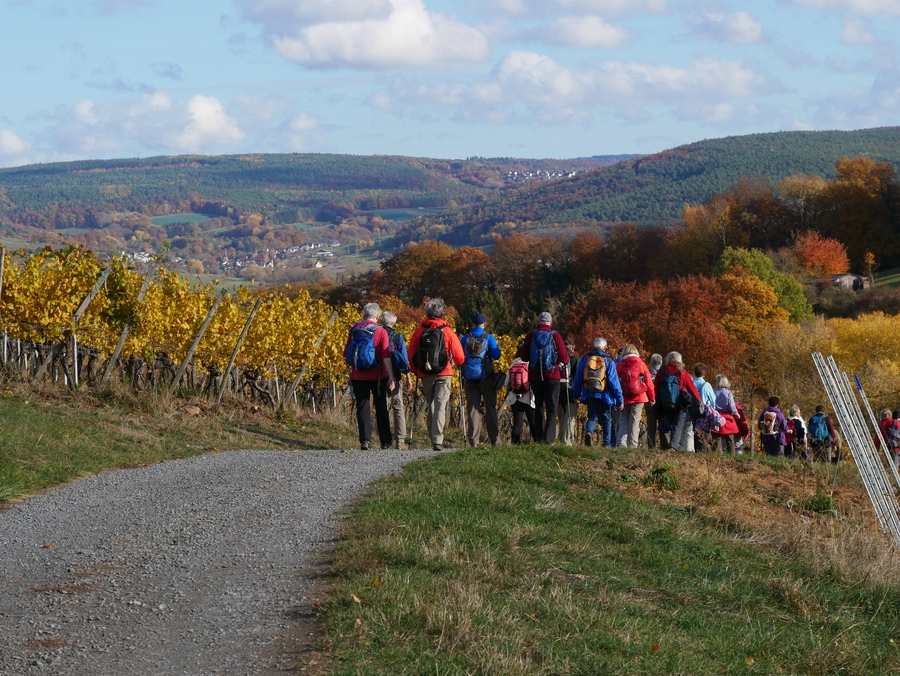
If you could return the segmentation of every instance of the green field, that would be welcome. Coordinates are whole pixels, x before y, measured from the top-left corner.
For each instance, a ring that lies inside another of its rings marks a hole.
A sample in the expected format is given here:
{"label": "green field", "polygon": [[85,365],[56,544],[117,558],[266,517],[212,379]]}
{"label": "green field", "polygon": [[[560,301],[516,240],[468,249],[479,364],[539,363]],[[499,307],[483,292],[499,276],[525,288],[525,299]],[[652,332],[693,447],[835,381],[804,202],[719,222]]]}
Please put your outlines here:
{"label": "green field", "polygon": [[446,208],[399,208],[397,209],[387,209],[373,210],[364,212],[379,216],[384,219],[404,222],[426,214],[440,214],[449,210]]}
{"label": "green field", "polygon": [[176,223],[200,223],[211,219],[211,217],[204,214],[189,213],[181,213],[151,218],[151,222],[155,225],[161,226],[170,225]]}

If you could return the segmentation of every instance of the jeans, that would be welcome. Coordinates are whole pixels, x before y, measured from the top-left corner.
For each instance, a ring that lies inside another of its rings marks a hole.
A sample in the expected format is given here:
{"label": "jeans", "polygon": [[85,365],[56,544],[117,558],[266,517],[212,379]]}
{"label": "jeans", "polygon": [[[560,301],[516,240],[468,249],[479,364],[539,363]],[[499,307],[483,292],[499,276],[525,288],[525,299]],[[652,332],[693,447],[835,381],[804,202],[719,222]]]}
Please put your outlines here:
{"label": "jeans", "polygon": [[589,398],[585,400],[587,407],[587,420],[585,433],[592,436],[599,422],[603,430],[603,438],[602,445],[608,447],[614,447],[614,435],[612,425],[612,407],[604,401],[594,398]]}

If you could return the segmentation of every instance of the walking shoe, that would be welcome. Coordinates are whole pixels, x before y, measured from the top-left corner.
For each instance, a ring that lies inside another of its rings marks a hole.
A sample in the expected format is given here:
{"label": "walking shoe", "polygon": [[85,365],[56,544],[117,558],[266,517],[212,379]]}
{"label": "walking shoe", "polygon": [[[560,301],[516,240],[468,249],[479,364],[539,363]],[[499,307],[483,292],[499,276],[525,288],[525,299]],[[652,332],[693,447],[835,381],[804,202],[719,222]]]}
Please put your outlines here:
{"label": "walking shoe", "polygon": [[381,445],[381,449],[384,450],[388,450],[392,448],[392,443],[384,443]]}
{"label": "walking shoe", "polygon": [[433,446],[433,450],[439,452],[440,452],[444,450],[442,444],[434,444]]}
{"label": "walking shoe", "polygon": [[370,448],[370,442],[368,441],[363,441],[360,446],[361,450],[369,450]]}

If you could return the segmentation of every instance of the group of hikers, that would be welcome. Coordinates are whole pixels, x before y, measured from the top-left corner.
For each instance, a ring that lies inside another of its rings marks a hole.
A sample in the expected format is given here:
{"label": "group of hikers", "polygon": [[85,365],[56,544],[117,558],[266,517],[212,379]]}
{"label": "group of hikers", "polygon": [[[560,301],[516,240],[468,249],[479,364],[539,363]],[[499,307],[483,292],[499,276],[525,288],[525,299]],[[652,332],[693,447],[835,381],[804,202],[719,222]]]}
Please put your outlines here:
{"label": "group of hikers", "polygon": [[[350,329],[344,352],[350,371],[361,449],[368,450],[372,442],[371,404],[373,400],[380,448],[404,448],[407,435],[403,391],[413,392],[413,374],[422,382],[426,428],[433,450],[444,450],[444,431],[451,394],[454,365],[459,367],[465,404],[466,443],[474,448],[480,443],[483,428],[491,445],[498,444],[500,412],[508,407],[513,415],[511,443],[523,443],[526,423],[533,442],[593,445],[598,426],[602,446],[639,447],[741,453],[751,428],[740,404],[735,400],[729,378],[721,373],[708,383],[706,365],[697,363],[689,375],[679,351],[652,355],[647,365],[633,344],[625,344],[613,358],[604,337],[595,337],[591,350],[579,357],[574,343],[555,330],[550,312],[539,313],[536,326],[525,335],[507,372],[493,368],[502,355],[496,338],[486,331],[487,318],[481,312],[470,316],[470,329],[459,337],[444,318],[445,304],[439,297],[425,303],[425,317],[406,346],[403,335],[394,330],[397,316],[373,303],[364,305],[361,320]],[[780,409],[779,397],[772,397],[755,422],[766,454],[838,462],[841,440],[822,404],[807,424],[798,406],[791,406],[787,418]],[[586,406],[587,417],[580,440],[575,434],[580,403]],[[498,391],[505,389],[508,394],[498,409]],[[900,424],[897,420],[897,454],[900,459]],[[642,416],[646,418],[645,437],[642,433]]]}

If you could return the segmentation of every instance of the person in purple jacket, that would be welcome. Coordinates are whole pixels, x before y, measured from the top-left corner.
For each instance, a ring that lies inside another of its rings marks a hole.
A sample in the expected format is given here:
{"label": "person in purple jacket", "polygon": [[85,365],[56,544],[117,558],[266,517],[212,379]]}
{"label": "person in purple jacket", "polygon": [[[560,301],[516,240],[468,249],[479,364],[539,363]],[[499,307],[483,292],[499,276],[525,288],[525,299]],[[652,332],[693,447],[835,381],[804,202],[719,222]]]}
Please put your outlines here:
{"label": "person in purple jacket", "polygon": [[768,407],[763,410],[758,419],[758,425],[764,450],[767,455],[784,457],[784,447],[786,442],[787,422],[782,412],[778,407],[780,400],[776,395],[768,399]]}

